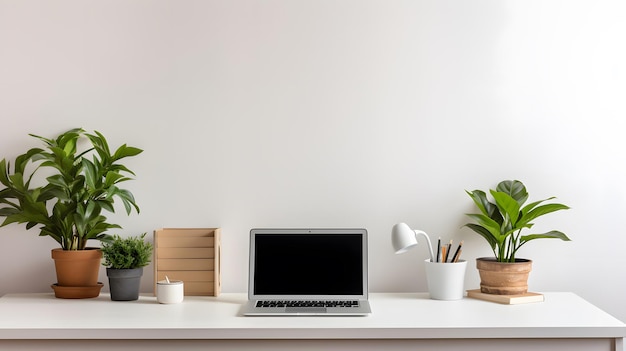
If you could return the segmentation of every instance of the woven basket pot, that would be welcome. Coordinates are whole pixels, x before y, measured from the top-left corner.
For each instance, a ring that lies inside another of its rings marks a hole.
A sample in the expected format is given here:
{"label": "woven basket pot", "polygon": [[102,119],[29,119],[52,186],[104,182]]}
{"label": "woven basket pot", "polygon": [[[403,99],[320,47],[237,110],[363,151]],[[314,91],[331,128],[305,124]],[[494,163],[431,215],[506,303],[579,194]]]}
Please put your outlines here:
{"label": "woven basket pot", "polygon": [[528,280],[529,274],[532,268],[532,261],[527,259],[516,259],[514,263],[497,262],[495,258],[478,258],[476,261],[476,266],[479,272],[481,282],[480,284],[481,292],[489,294],[508,295],[519,295],[528,292]]}

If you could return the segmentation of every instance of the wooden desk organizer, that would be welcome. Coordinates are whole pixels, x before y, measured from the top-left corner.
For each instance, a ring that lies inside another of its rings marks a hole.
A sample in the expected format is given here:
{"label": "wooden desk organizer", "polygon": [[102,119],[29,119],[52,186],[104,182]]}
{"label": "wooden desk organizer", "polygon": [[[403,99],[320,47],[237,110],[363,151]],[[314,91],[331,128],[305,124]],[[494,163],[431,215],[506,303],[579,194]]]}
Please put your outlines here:
{"label": "wooden desk organizer", "polygon": [[166,276],[171,280],[182,280],[184,284],[184,294],[188,296],[218,296],[221,288],[220,269],[220,238],[221,232],[220,228],[166,228],[154,230],[154,286],[156,294],[156,283],[160,280],[164,280]]}

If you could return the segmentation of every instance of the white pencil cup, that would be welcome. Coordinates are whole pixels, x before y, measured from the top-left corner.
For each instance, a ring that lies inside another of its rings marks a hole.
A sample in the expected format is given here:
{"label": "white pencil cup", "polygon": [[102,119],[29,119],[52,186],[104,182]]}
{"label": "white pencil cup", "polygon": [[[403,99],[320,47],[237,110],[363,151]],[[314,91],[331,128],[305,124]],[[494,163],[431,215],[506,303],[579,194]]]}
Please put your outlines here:
{"label": "white pencil cup", "polygon": [[175,280],[165,281],[167,280],[157,281],[156,293],[157,297],[157,301],[162,304],[174,304],[181,303],[184,298],[184,286],[183,281]]}
{"label": "white pencil cup", "polygon": [[458,300],[463,298],[464,294],[464,283],[466,267],[467,262],[464,260],[459,260],[458,262],[452,263],[431,262],[429,258],[425,262],[425,266],[428,288],[431,299],[440,300]]}

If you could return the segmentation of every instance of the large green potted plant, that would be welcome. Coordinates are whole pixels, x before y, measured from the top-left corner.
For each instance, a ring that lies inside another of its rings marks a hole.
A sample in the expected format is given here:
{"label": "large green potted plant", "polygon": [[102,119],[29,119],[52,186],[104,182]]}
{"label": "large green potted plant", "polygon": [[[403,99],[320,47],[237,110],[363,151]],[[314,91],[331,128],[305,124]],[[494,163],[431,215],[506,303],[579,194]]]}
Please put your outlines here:
{"label": "large green potted plant", "polygon": [[[130,180],[129,175],[135,174],[119,161],[140,154],[143,150],[123,144],[112,153],[106,139],[100,132],[88,133],[79,127],[65,132],[52,139],[30,134],[44,144],[44,148],[33,148],[15,158],[13,165],[4,158],[0,163],[0,182],[5,188],[0,190],[0,216],[5,217],[0,227],[13,223],[25,224],[26,228],[39,230],[39,235],[51,237],[60,245],[60,249],[53,249],[52,254],[57,272],[57,284],[53,285],[57,297],[70,297],[63,294],[78,292],[77,298],[98,296],[102,284],[97,282],[101,256],[100,249],[86,247],[89,240],[107,241],[111,238],[107,231],[121,226],[107,222],[104,212],[115,212],[115,200],[120,200],[129,215],[133,209],[140,211],[131,192],[119,187],[120,183]],[[88,275],[88,277],[66,277],[64,272]]]}
{"label": "large green potted plant", "polygon": [[144,240],[146,233],[139,236],[132,236],[123,238],[116,234],[112,241],[104,242],[102,246],[103,259],[103,263],[107,268],[106,270],[109,281],[110,295],[111,300],[118,301],[130,301],[138,299],[140,287],[140,282],[143,272],[143,267],[147,266],[151,260],[153,249],[152,244]]}
{"label": "large green potted plant", "polygon": [[[477,259],[477,266],[481,279],[481,292],[495,294],[521,294],[526,292],[528,275],[531,269],[532,261],[528,259],[517,258],[516,254],[521,247],[532,240],[553,238],[567,241],[571,240],[563,233],[554,229],[544,233],[522,234],[523,230],[533,228],[533,220],[550,213],[570,208],[566,205],[555,203],[545,203],[555,198],[554,197],[526,204],[529,196],[524,184],[517,180],[504,180],[498,184],[496,188],[489,191],[493,201],[489,200],[487,194],[482,190],[466,191],[481,212],[477,214],[466,214],[476,222],[464,224],[485,239],[489,244],[495,257]],[[501,282],[498,278],[503,278]]]}

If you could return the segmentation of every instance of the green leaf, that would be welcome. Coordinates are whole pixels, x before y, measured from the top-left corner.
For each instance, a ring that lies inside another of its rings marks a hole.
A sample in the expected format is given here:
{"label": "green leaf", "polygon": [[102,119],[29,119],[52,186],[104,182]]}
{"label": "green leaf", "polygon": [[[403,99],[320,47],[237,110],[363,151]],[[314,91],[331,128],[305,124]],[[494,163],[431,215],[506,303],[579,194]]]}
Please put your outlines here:
{"label": "green leaf", "polygon": [[98,206],[105,210],[109,212],[114,213],[115,211],[113,204],[113,200],[111,199],[97,199],[99,200],[94,200],[95,204],[96,202]]}
{"label": "green leaf", "polygon": [[528,204],[521,209],[522,215],[523,216],[529,212],[531,210],[540,204],[548,200],[550,200],[554,198],[555,197],[551,197],[551,198],[546,199],[533,202],[529,204]]}
{"label": "green leaf", "polygon": [[105,182],[105,187],[110,187],[114,185],[120,181],[124,178],[124,176],[116,172],[111,171],[106,173]]}
{"label": "green leaf", "polygon": [[533,234],[521,236],[520,239],[521,243],[523,243],[536,239],[544,238],[545,239],[560,239],[564,241],[571,241],[571,239],[561,232],[559,231],[554,230],[541,234]]}
{"label": "green leaf", "polygon": [[464,225],[483,237],[490,245],[493,251],[494,250],[495,250],[497,243],[498,243],[495,237],[485,228],[479,225],[471,223],[469,223]]}
{"label": "green leaf", "polygon": [[127,214],[131,214],[131,206],[134,207],[137,213],[140,213],[140,210],[136,203],[133,195],[130,191],[123,189],[119,189],[118,193],[117,194],[122,201],[125,207]]}
{"label": "green leaf", "polygon": [[496,188],[496,191],[506,193],[516,201],[517,201],[520,207],[524,204],[528,197],[528,194],[525,187],[523,183],[517,180],[506,180],[499,183]]}
{"label": "green leaf", "polygon": [[118,160],[126,157],[130,157],[135,156],[143,152],[143,150],[135,147],[131,147],[124,144],[117,149],[113,156],[113,160]]}
{"label": "green leaf", "polygon": [[481,211],[485,216],[491,217],[491,213],[493,212],[495,205],[488,201],[486,194],[480,190],[475,190],[471,192],[467,191],[466,192],[472,199],[476,205]]}
{"label": "green leaf", "polygon": [[23,175],[20,173],[15,173],[17,174],[9,175],[9,181],[12,185],[12,188],[19,192],[26,192],[27,188],[23,180]]}
{"label": "green leaf", "polygon": [[0,160],[0,183],[6,186],[6,187],[10,187],[11,185],[9,181],[9,177],[8,173],[9,171],[9,167],[5,159]]}
{"label": "green leaf", "polygon": [[99,132],[95,130],[95,134],[85,134],[90,140],[99,157],[103,160],[103,164],[108,165],[112,163],[111,159],[112,159],[109,147],[105,137]]}
{"label": "green leaf", "polygon": [[69,186],[66,181],[64,177],[58,174],[57,174],[46,178],[46,179],[50,185],[61,188],[69,188]]}
{"label": "green leaf", "polygon": [[523,217],[520,220],[520,225],[528,224],[533,220],[543,215],[561,210],[565,210],[570,208],[568,206],[561,204],[555,203],[553,204],[548,204],[539,206],[533,209],[527,213],[523,213]]}
{"label": "green leaf", "polygon": [[505,219],[506,222],[507,217],[510,222],[513,227],[518,219],[520,212],[520,204],[512,197],[508,194],[504,192],[500,192],[491,190],[491,195],[494,197],[496,205]]}
{"label": "green leaf", "polygon": [[97,187],[97,183],[99,178],[99,175],[97,170],[95,164],[90,161],[87,159],[82,159],[82,168],[84,172],[85,180],[86,184],[91,188],[93,189]]}
{"label": "green leaf", "polygon": [[4,208],[0,208],[0,217],[7,217],[12,216],[19,213],[20,212],[19,208],[11,207],[2,207]]}
{"label": "green leaf", "polygon": [[14,173],[24,173],[27,165],[28,165],[28,163],[33,161],[35,156],[43,152],[43,150],[39,148],[33,148],[29,150],[24,154],[17,156],[15,162],[15,168]]}
{"label": "green leaf", "polygon": [[486,230],[498,241],[502,240],[500,233],[500,225],[496,222],[490,218],[484,215],[480,214],[465,214],[469,217],[473,219],[477,222],[479,226],[483,227]]}

